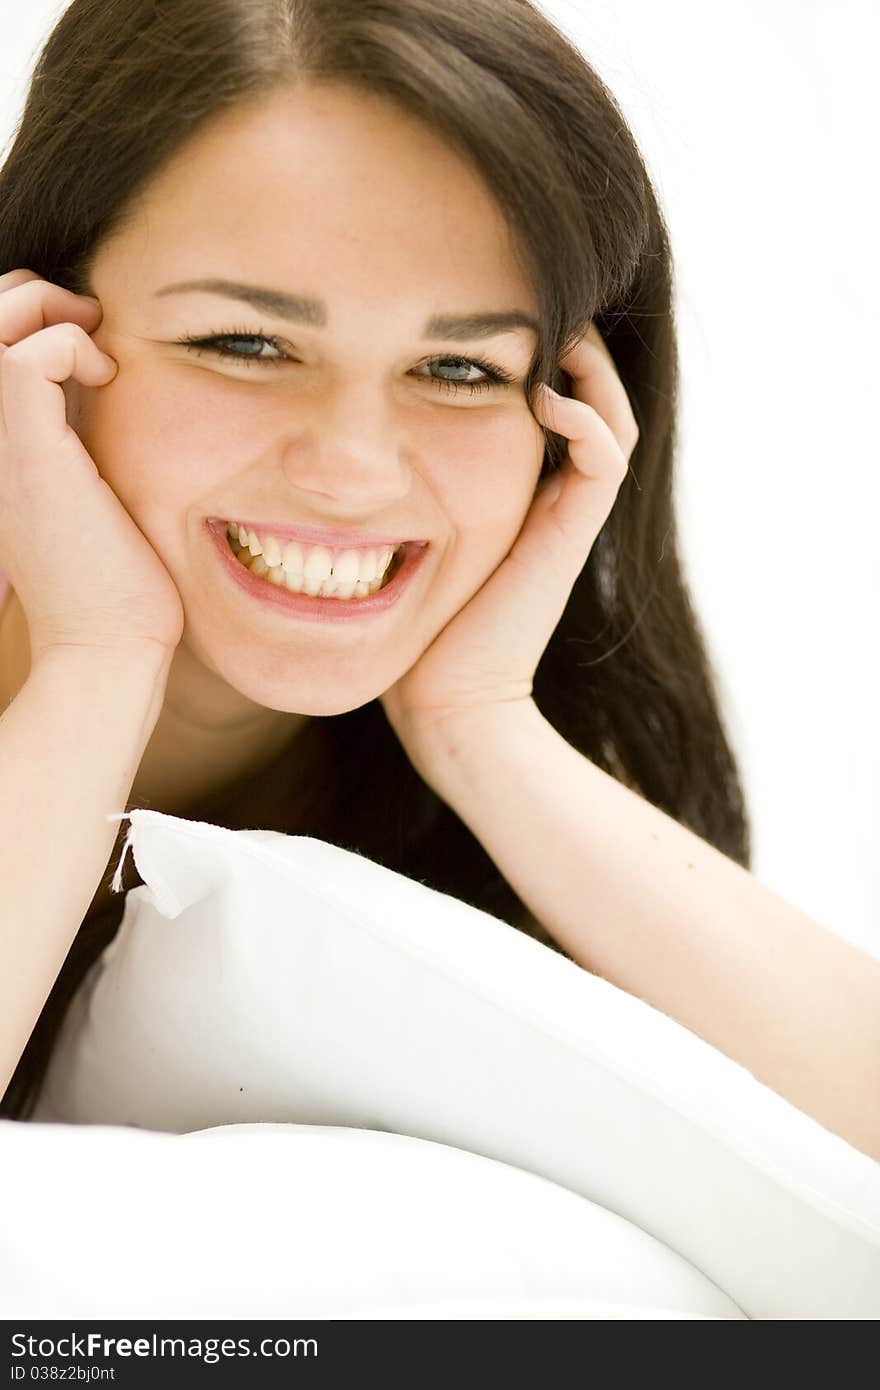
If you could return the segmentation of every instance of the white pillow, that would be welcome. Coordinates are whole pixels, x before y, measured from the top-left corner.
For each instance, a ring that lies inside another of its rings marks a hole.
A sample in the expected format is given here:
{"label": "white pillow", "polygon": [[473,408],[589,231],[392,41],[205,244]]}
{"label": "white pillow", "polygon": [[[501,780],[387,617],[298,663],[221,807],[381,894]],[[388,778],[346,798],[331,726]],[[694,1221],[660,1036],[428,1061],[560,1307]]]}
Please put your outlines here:
{"label": "white pillow", "polygon": [[630,1223],[554,1183],[488,1158],[408,1136],[342,1128],[262,1124],[225,1126],[182,1136],[113,1127],[14,1123],[0,1122],[0,1159],[7,1193],[0,1238],[0,1318],[124,1318],[633,1318],[744,1319],[736,1305],[688,1263]]}
{"label": "white pillow", "polygon": [[143,885],[129,891],[120,932],[91,971],[67,1015],[35,1119],[184,1131],[241,1122],[287,1122],[394,1131],[482,1154],[551,1179],[635,1224],[692,1263],[753,1319],[855,1319],[880,1317],[880,1166],[760,1083],[751,1073],[663,1014],[491,916],[335,845],[269,831],[232,831],[136,808],[128,836]]}

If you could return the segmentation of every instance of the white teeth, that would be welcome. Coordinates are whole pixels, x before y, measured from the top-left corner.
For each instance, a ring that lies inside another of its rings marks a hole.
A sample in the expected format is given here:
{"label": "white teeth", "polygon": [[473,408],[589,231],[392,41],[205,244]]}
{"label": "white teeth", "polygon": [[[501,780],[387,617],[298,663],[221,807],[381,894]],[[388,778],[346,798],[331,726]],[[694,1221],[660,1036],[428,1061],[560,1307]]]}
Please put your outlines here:
{"label": "white teeth", "polygon": [[292,574],[302,575],[304,568],[304,557],[302,547],[294,541],[290,541],[284,549],[282,557],[282,563],[286,571]]}
{"label": "white teeth", "polygon": [[277,540],[273,537],[268,537],[263,548],[263,553],[267,564],[270,568],[280,566],[282,561],[281,549]]}
{"label": "white teeth", "polygon": [[303,547],[293,540],[283,545],[275,538],[269,535],[262,544],[254,531],[230,521],[227,525],[227,533],[240,561],[255,575],[277,585],[312,596],[336,597],[342,599],[365,597],[381,588],[395,551],[391,546],[358,551],[352,548],[334,554],[327,546]]}
{"label": "white teeth", "polygon": [[315,580],[320,584],[330,577],[332,570],[332,556],[330,550],[322,546],[317,546],[310,549],[305,561],[304,574],[306,581]]}
{"label": "white teeth", "polygon": [[[375,591],[377,584],[385,575],[395,553],[394,547],[389,546],[360,550],[351,548],[335,553],[325,546],[304,547],[296,541],[287,542],[284,546],[275,537],[269,536],[262,543],[256,533],[237,523],[228,522],[227,535],[236,545],[248,548],[251,558],[264,558],[268,570],[284,568],[276,583],[283,578],[288,586],[309,593],[311,585],[318,585],[314,591],[326,594],[337,593],[340,597]],[[350,593],[344,593],[350,586],[354,586]],[[361,591],[359,585],[369,586]]]}
{"label": "white teeth", "polygon": [[356,550],[350,549],[344,551],[336,557],[333,567],[333,574],[340,586],[356,583],[359,578],[367,578],[361,567],[361,557]]}

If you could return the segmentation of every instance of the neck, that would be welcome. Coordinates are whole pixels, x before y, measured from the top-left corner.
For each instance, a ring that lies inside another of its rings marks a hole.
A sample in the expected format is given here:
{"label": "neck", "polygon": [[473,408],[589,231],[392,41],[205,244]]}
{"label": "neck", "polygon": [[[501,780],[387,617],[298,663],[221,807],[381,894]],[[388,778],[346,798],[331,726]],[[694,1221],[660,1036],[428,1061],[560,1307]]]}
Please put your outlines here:
{"label": "neck", "polygon": [[309,722],[309,716],[266,708],[247,699],[198,662],[183,642],[176,652],[169,675],[163,707],[132,787],[132,797],[168,814],[181,814],[187,806],[219,791],[272,764]]}
{"label": "neck", "polygon": [[[274,762],[310,720],[308,716],[268,709],[245,699],[198,663],[182,643],[171,665],[163,707],[139,767],[128,800],[129,805],[147,807],[172,815],[183,815],[190,806]],[[30,673],[30,649],[26,616],[16,594],[11,592],[0,616],[0,714],[16,696]]]}

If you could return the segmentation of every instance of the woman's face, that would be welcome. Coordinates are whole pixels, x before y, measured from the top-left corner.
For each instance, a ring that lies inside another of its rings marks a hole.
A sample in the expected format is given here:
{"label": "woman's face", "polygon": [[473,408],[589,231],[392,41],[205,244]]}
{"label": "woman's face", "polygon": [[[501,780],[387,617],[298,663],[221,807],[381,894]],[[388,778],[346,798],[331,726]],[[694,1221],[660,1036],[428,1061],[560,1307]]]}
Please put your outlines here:
{"label": "woman's face", "polygon": [[[536,298],[518,267],[502,216],[476,175],[441,140],[389,103],[340,86],[286,92],[220,118],[177,155],[147,189],[131,227],[102,244],[90,283],[105,312],[94,340],[120,363],[118,375],[107,388],[81,391],[77,429],[98,468],[159,554],[180,590],[186,621],[182,647],[204,690],[223,681],[240,700],[280,711],[325,715],[350,711],[379,696],[404,674],[503,560],[522,525],[539,477],[544,441],[522,391],[537,339],[529,326],[472,337],[426,325],[432,317],[518,311],[535,318]],[[274,520],[286,526],[359,530],[430,543],[410,585],[387,611],[351,622],[306,621],[255,601],[229,578],[206,529],[207,518]],[[161,293],[169,285],[210,278],[324,301],[325,313],[308,321],[205,290]],[[194,351],[177,340],[239,334],[226,344],[244,361]],[[512,380],[472,393],[457,383],[486,380],[484,369],[448,358],[486,359]]]}

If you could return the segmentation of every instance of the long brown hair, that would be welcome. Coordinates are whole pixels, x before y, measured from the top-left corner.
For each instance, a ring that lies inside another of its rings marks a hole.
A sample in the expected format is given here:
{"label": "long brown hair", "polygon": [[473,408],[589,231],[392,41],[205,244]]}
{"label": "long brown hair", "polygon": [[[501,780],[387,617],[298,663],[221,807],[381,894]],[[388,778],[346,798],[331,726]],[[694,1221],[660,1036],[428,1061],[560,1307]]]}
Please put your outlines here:
{"label": "long brown hair", "polygon": [[[422,119],[477,168],[507,219],[519,255],[539,298],[541,334],[525,389],[530,403],[540,380],[570,393],[570,379],[555,365],[593,319],[603,335],[631,401],[640,435],[627,475],[535,674],[533,696],[541,712],[575,749],[744,867],[750,865],[750,833],[739,773],[725,730],[714,674],[681,566],[673,500],[678,364],[673,312],[673,270],[667,228],[637,145],[615,100],[573,44],[528,0],[243,0],[72,0],[42,49],[0,178],[0,273],[22,266],[77,293],[90,292],[90,266],[102,241],[137,216],[137,197],[183,141],[221,112],[296,83],[331,81],[385,96]],[[468,828],[414,772],[376,699],[351,712],[310,720],[293,760],[287,756],[187,810],[187,816],[235,828],[265,828],[323,838],[481,908],[559,949],[537,924]],[[122,894],[111,909],[80,927],[0,1105],[0,1117],[28,1118],[66,1009],[85,974],[119,929]],[[559,465],[567,443],[547,430],[542,476]]]}

